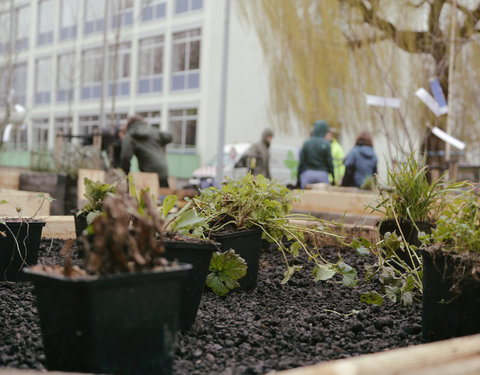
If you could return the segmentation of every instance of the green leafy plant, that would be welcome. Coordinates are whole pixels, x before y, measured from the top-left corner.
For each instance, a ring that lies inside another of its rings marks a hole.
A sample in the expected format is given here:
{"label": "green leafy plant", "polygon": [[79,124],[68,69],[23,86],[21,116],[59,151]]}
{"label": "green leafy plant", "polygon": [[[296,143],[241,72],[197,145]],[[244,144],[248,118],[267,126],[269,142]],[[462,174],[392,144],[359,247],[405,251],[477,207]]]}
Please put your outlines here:
{"label": "green leafy plant", "polygon": [[209,269],[210,272],[207,278],[207,286],[211,288],[214,293],[221,296],[225,296],[229,291],[240,286],[238,280],[246,275],[247,265],[244,259],[237,255],[232,248],[230,250],[222,253],[218,252],[213,253]]}
{"label": "green leafy plant", "polygon": [[294,259],[298,257],[301,251],[305,252],[309,260],[314,261],[313,276],[315,281],[331,279],[335,274],[340,274],[344,285],[353,287],[356,283],[356,271],[340,258],[337,263],[333,263],[324,258],[319,250],[319,243],[315,239],[317,235],[326,235],[333,236],[342,242],[344,237],[335,233],[330,227],[335,224],[318,219],[309,215],[295,214],[290,213],[294,196],[284,185],[261,176],[254,176],[249,174],[238,180],[229,180],[219,189],[213,187],[202,190],[199,196],[193,199],[193,207],[197,213],[203,215],[206,219],[203,228],[203,235],[208,237],[212,232],[258,228],[262,231],[262,237],[268,241],[276,244],[284,259],[287,267],[282,283],[288,282],[292,275],[302,267],[288,260],[287,254],[291,255]]}
{"label": "green leafy plant", "polygon": [[472,185],[471,188],[462,192],[449,201],[448,201],[437,222],[436,228],[429,234],[425,236],[425,241],[429,244],[435,244],[442,245],[442,249],[446,251],[453,251],[461,253],[467,251],[480,252],[480,206],[477,193]]}
{"label": "green leafy plant", "polygon": [[99,181],[94,181],[85,176],[84,181],[86,191],[84,195],[87,200],[87,202],[83,209],[78,210],[76,214],[78,216],[83,214],[87,214],[87,223],[90,224],[97,215],[99,215],[103,208],[103,203],[106,197],[115,195],[117,191],[116,183],[110,184]]}

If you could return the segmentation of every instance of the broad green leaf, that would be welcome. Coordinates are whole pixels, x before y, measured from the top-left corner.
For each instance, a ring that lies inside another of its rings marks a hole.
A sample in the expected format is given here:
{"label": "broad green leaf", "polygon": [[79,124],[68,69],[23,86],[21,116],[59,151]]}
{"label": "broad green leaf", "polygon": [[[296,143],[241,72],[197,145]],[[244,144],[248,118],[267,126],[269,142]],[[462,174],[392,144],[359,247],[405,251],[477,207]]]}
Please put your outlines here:
{"label": "broad green leaf", "polygon": [[370,254],[370,250],[367,248],[363,246],[358,246],[360,247],[356,248],[357,253],[362,257],[364,257]]}
{"label": "broad green leaf", "polygon": [[394,303],[398,302],[397,301],[397,294],[399,293],[399,289],[398,287],[388,286],[389,285],[385,286],[385,291],[388,298]]}
{"label": "broad green leaf", "polygon": [[332,278],[335,274],[337,272],[330,267],[326,265],[315,265],[313,269],[312,273],[314,277],[314,281],[316,282],[321,280],[322,281]]}
{"label": "broad green leaf", "polygon": [[204,217],[200,216],[197,215],[195,211],[191,210],[185,212],[174,221],[172,225],[172,229],[175,230],[179,230],[183,228],[196,225],[206,221]]}
{"label": "broad green leaf", "polygon": [[221,253],[222,252],[215,252],[212,257],[209,269],[210,273],[207,278],[207,286],[210,287],[215,294],[223,296],[227,294],[230,289],[233,289],[239,286],[237,280],[245,276],[246,275],[247,267],[246,261],[237,254],[235,254],[234,250],[230,249],[229,251]]}
{"label": "broad green leaf", "polygon": [[350,287],[354,287],[357,283],[357,274],[356,270],[347,264],[343,262],[339,262],[338,266],[339,268],[339,272],[343,277],[342,282],[345,286]]}
{"label": "broad green leaf", "polygon": [[403,306],[408,306],[412,304],[413,302],[413,297],[412,293],[407,291],[408,292],[404,292],[401,294],[400,301]]}
{"label": "broad green leaf", "polygon": [[0,200],[0,204],[4,204],[9,203],[5,200]]}
{"label": "broad green leaf", "polygon": [[377,292],[373,291],[368,293],[363,293],[360,298],[361,302],[363,302],[370,305],[373,304],[375,304],[379,306],[382,306],[383,302],[383,297],[378,294]]}
{"label": "broad green leaf", "polygon": [[299,256],[299,250],[301,247],[301,246],[300,242],[296,241],[291,245],[290,250],[290,251],[294,258]]}
{"label": "broad green leaf", "polygon": [[281,284],[283,284],[287,283],[293,274],[297,271],[302,269],[302,266],[296,265],[292,265],[294,266],[287,265],[287,270],[285,271],[283,281],[282,279]]}
{"label": "broad green leaf", "polygon": [[177,196],[175,195],[167,195],[163,201],[162,206],[162,212],[163,218],[166,218],[169,212],[174,208],[177,201]]}

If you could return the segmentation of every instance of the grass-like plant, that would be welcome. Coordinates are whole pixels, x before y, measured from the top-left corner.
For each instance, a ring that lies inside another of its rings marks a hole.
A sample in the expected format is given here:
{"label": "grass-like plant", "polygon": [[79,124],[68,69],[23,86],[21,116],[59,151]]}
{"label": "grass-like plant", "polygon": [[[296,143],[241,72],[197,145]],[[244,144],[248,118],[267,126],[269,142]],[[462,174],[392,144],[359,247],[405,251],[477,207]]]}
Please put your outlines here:
{"label": "grass-like plant", "polygon": [[378,185],[379,195],[379,199],[376,206],[371,206],[372,211],[384,215],[385,219],[405,220],[409,220],[414,223],[419,222],[430,222],[434,221],[438,218],[444,207],[444,199],[447,194],[463,186],[465,183],[452,183],[445,181],[444,176],[436,180],[429,183],[427,176],[429,172],[425,157],[418,161],[414,152],[406,156],[406,161],[397,164],[396,169],[387,165],[387,186]]}

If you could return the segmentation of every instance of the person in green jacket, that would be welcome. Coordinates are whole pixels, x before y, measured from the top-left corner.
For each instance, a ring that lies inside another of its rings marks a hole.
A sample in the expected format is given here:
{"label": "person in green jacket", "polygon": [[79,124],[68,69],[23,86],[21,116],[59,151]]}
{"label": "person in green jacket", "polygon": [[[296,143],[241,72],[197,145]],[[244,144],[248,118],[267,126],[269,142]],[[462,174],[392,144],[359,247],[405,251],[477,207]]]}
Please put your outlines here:
{"label": "person in green jacket", "polygon": [[[345,172],[345,166],[343,163],[345,156],[344,152],[342,147],[335,137],[337,134],[337,130],[334,128],[329,128],[326,134],[325,138],[330,142],[332,157],[333,162],[334,174],[336,180],[336,184],[339,185],[341,182]],[[330,183],[334,182],[334,177],[330,173],[329,178]]]}
{"label": "person in green jacket", "polygon": [[330,142],[325,139],[328,129],[328,123],[323,120],[317,120],[314,124],[314,128],[311,137],[304,142],[300,155],[298,170],[298,174],[300,177],[300,186],[303,190],[308,184],[319,183],[329,183],[329,173],[332,174],[335,180]]}
{"label": "person in green jacket", "polygon": [[135,115],[128,118],[127,123],[127,129],[124,138],[123,136],[120,157],[120,166],[127,174],[130,170],[130,161],[133,155],[137,157],[140,170],[144,172],[154,172],[158,174],[159,178],[160,187],[168,187],[168,168],[166,160],[166,151],[165,146],[172,141],[172,134],[166,132],[162,132],[148,125],[141,116]]}

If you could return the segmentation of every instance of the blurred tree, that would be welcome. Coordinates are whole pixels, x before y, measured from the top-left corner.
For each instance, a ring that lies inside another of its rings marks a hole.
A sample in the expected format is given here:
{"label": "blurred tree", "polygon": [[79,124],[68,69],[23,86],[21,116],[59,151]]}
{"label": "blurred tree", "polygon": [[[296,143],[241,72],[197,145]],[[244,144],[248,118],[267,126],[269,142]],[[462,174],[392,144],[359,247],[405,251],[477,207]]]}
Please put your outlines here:
{"label": "blurred tree", "polygon": [[[480,114],[476,109],[480,103],[474,82],[478,82],[480,67],[476,62],[480,56],[479,32],[480,0],[433,0],[243,0],[237,4],[244,20],[254,27],[259,37],[269,68],[271,87],[271,109],[281,127],[286,129],[295,122],[309,130],[314,119],[323,118],[340,122],[345,130],[356,131],[371,126],[382,133],[394,145],[408,143],[411,150],[419,147],[418,138],[425,133],[427,123],[444,127],[445,117],[438,119],[413,94],[420,87],[428,88],[428,79],[434,76],[438,77],[446,96],[449,97],[449,61],[455,62],[452,80],[455,90],[453,135],[466,140],[471,144],[479,142],[480,136],[477,125],[480,119]],[[380,107],[366,107],[365,94],[401,98],[401,108],[397,110]],[[457,18],[453,44],[450,39],[450,27],[453,17]],[[449,60],[450,46],[456,47],[452,51],[454,59]]]}

